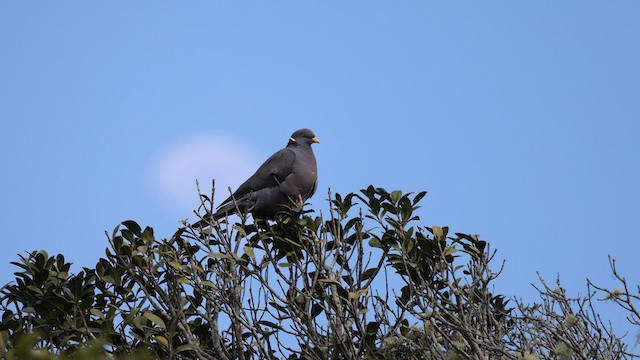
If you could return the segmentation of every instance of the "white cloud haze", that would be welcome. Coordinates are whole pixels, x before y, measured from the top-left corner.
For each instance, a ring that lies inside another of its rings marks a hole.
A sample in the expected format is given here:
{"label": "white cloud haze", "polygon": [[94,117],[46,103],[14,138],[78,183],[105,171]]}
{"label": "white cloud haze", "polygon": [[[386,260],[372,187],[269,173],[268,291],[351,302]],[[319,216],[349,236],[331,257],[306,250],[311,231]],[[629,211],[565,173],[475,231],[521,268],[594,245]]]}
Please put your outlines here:
{"label": "white cloud haze", "polygon": [[203,194],[210,194],[211,180],[215,178],[216,196],[216,204],[228,196],[228,187],[235,189],[257,169],[258,162],[255,148],[246,142],[228,134],[216,132],[210,133],[190,135],[178,140],[161,150],[152,161],[151,180],[160,201],[179,212],[183,216],[189,216],[198,204],[196,178]]}

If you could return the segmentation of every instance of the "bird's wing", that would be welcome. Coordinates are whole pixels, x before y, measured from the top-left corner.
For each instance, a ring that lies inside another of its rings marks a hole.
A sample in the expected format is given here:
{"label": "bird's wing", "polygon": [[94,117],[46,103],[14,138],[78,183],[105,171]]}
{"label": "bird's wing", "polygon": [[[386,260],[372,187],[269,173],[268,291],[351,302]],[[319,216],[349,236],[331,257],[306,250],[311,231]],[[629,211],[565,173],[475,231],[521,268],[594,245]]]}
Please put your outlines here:
{"label": "bird's wing", "polygon": [[219,208],[232,201],[232,198],[238,199],[251,192],[266,188],[277,187],[292,171],[296,156],[292,149],[284,148],[275,153],[262,164],[254,174],[241,185],[238,188],[234,193],[220,204]]}

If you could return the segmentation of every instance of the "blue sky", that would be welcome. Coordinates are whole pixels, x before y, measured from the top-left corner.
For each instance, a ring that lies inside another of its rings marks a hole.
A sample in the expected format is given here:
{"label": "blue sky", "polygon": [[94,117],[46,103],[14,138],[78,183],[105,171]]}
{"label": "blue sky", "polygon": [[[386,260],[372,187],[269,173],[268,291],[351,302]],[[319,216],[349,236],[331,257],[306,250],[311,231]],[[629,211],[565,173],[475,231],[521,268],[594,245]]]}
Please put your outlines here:
{"label": "blue sky", "polygon": [[[290,133],[301,127],[311,127],[323,143],[314,147],[319,162],[320,190],[311,200],[316,209],[326,209],[326,190],[353,192],[370,184],[408,191],[429,190],[421,211],[423,225],[449,225],[455,231],[481,234],[507,263],[498,291],[533,299],[537,270],[550,282],[558,273],[571,294],[584,293],[586,276],[605,286],[613,286],[606,256],[613,256],[631,284],[640,284],[637,265],[640,243],[638,232],[640,129],[640,3],[633,1],[600,2],[596,1],[441,2],[430,1],[276,2],[147,1],[129,2],[11,2],[0,3],[0,166],[0,223],[4,250],[0,255],[0,281],[10,281],[15,254],[38,249],[63,253],[77,266],[93,266],[106,247],[105,230],[111,231],[121,220],[132,219],[155,228],[158,235],[168,237],[196,205],[195,178],[205,187],[214,176],[223,187],[237,185],[274,151],[284,146]],[[603,316],[614,321],[615,330],[636,332],[613,306],[602,306]]]}

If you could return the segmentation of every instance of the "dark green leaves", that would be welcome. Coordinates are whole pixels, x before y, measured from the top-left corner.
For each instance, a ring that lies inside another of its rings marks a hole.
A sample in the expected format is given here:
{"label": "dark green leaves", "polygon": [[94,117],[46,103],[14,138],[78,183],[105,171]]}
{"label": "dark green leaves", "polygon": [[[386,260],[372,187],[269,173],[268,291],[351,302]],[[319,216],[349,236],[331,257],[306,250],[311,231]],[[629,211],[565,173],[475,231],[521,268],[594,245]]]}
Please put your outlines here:
{"label": "dark green leaves", "polygon": [[[157,238],[152,228],[142,226],[131,220],[123,221],[105,241],[106,253],[94,266],[74,271],[62,255],[51,256],[42,250],[18,256],[14,281],[1,288],[0,356],[14,360],[20,343],[52,349],[56,355],[81,354],[96,338],[105,341],[97,346],[110,358],[123,358],[143,348],[154,358],[215,358],[370,359],[421,356],[427,358],[470,357],[472,349],[484,351],[498,345],[494,352],[472,354],[479,358],[502,358],[516,353],[504,343],[509,339],[542,339],[546,336],[514,336],[513,332],[532,328],[513,315],[509,297],[494,293],[492,280],[501,272],[488,268],[493,255],[487,242],[476,235],[452,233],[446,225],[427,227],[418,223],[417,211],[427,192],[414,194],[370,186],[356,194],[333,195],[330,212],[323,217],[313,215],[311,208],[280,212],[275,221],[237,224],[213,223],[204,229],[186,224],[167,239]],[[560,316],[540,317],[548,328],[559,318],[565,331],[588,334],[581,326],[587,323],[567,307]],[[552,290],[549,303],[563,299],[564,292]],[[559,335],[581,344],[586,342],[565,332]],[[555,343],[542,352],[558,351]],[[214,197],[202,196],[204,207]],[[524,308],[534,314],[542,307]]]}

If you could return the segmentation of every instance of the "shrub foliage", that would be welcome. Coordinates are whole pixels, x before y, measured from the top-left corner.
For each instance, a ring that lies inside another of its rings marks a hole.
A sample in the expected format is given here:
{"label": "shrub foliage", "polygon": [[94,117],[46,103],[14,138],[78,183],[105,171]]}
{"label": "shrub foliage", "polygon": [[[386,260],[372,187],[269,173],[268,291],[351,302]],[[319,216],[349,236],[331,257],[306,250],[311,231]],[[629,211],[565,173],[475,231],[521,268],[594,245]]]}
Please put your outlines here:
{"label": "shrub foliage", "polygon": [[[421,225],[416,212],[425,193],[405,194],[371,186],[357,193],[331,196],[328,218],[297,211],[278,214],[276,221],[250,223],[243,217],[236,224],[226,220],[195,227],[186,223],[168,239],[157,239],[152,228],[126,220],[108,235],[106,254],[94,267],[71,273],[71,264],[61,255],[50,256],[44,251],[31,252],[19,257],[15,280],[1,288],[0,352],[5,359],[49,358],[208,359],[484,359],[620,359],[634,356],[594,310],[593,302],[599,296],[624,307],[632,323],[640,327],[639,294],[630,289],[611,261],[614,276],[620,281],[622,288],[610,291],[589,283],[586,297],[569,298],[559,282],[550,287],[542,278],[537,286],[541,301],[531,304],[494,291],[493,282],[502,272],[502,264],[494,265],[495,251],[477,235],[453,233],[446,227]],[[202,194],[201,212],[211,211],[213,198]]]}

